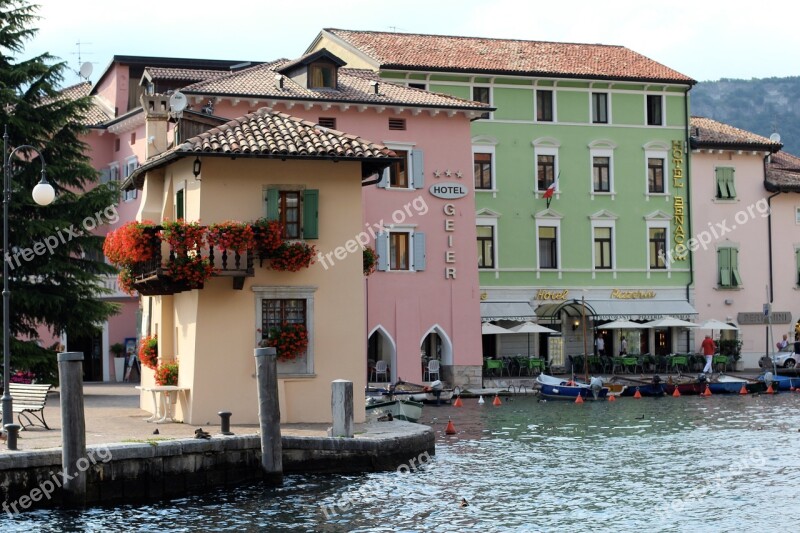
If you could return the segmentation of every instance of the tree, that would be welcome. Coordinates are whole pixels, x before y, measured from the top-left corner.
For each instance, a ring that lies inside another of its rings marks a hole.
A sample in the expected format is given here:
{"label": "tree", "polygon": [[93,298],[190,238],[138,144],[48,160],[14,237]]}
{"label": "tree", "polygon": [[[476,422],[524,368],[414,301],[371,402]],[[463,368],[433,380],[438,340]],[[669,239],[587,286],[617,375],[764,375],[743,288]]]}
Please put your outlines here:
{"label": "tree", "polygon": [[[86,231],[116,215],[115,205],[120,195],[113,185],[97,186],[98,174],[91,166],[86,145],[80,138],[88,131],[82,124],[91,104],[89,97],[71,98],[58,90],[67,64],[46,53],[23,61],[16,58],[24,52],[24,44],[38,32],[32,26],[38,18],[35,6],[21,0],[0,0],[0,123],[8,129],[9,146],[32,145],[39,151],[20,154],[12,160],[11,182],[12,198],[9,208],[9,250],[3,250],[2,258],[9,263],[11,350],[11,367],[34,371],[38,378],[52,382],[57,379],[55,347],[41,347],[36,343],[37,327],[44,325],[56,334],[66,331],[87,334],[96,333],[103,321],[118,310],[115,305],[96,298],[107,291],[101,286],[101,276],[116,273],[103,261],[102,238]],[[31,192],[40,177],[42,155],[47,163],[47,178],[56,190],[56,200],[50,206],[40,207],[33,202]]]}

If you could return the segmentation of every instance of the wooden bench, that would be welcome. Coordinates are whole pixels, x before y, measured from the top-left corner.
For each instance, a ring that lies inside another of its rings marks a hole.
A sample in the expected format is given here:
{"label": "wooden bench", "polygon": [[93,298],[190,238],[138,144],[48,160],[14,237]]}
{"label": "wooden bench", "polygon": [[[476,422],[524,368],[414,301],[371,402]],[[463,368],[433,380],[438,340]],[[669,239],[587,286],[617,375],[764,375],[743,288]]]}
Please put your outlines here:
{"label": "wooden bench", "polygon": [[52,386],[49,384],[31,384],[9,383],[9,391],[13,399],[13,413],[17,413],[19,423],[22,428],[37,426],[41,426],[48,430],[50,429],[45,420],[43,410],[47,399],[47,395]]}

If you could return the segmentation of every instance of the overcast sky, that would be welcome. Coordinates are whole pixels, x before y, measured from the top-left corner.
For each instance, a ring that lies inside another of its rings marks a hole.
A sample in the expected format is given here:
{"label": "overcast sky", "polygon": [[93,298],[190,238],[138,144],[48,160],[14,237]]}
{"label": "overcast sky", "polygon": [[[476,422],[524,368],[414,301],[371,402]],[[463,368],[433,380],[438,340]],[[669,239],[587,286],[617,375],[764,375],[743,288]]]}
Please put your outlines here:
{"label": "overcast sky", "polygon": [[[283,57],[299,57],[322,28],[409,32],[584,43],[622,45],[700,81],[734,78],[744,79],[800,75],[800,36],[796,18],[777,5],[739,0],[707,0],[660,2],[644,2],[640,0],[559,0],[552,2],[540,0],[407,0],[395,3],[358,0],[337,3],[330,0],[246,0],[234,3],[221,0],[158,0],[154,1],[86,0],[40,0],[39,35],[27,45],[24,57],[47,51],[68,62],[77,71],[79,41],[82,60],[94,63],[93,82],[115,55],[133,55],[265,61]],[[74,73],[64,82],[67,86],[80,80]]]}

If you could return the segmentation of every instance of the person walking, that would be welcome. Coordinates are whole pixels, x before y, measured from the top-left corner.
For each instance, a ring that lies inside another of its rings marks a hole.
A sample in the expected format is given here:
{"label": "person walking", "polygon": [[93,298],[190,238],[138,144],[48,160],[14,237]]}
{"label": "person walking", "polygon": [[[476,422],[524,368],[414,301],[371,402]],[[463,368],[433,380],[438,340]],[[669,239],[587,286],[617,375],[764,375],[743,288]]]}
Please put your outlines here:
{"label": "person walking", "polygon": [[626,337],[623,336],[621,339],[620,348],[620,356],[626,356],[627,354],[627,349],[628,345],[627,342]]}
{"label": "person walking", "polygon": [[711,335],[706,334],[701,346],[702,350],[706,360],[706,364],[703,370],[703,373],[711,373],[712,367],[713,356],[717,348],[715,342],[712,340]]}
{"label": "person walking", "polygon": [[597,354],[601,357],[605,355],[604,344],[604,340],[601,334],[598,334],[595,343]]}

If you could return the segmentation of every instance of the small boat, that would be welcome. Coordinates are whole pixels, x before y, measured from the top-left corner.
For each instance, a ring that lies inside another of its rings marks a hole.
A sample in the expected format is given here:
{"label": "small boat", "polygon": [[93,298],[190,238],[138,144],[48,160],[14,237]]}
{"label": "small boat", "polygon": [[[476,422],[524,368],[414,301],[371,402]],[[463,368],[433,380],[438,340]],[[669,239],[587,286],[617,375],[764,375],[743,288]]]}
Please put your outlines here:
{"label": "small boat", "polygon": [[444,388],[443,383],[437,379],[428,386],[401,381],[399,381],[390,389],[390,393],[397,397],[406,397],[414,401],[421,402],[428,404],[434,404],[449,403],[454,395],[454,389]]}
{"label": "small boat", "polygon": [[585,400],[605,398],[609,392],[609,388],[602,385],[602,381],[597,378],[592,378],[592,384],[550,376],[542,373],[538,375],[536,380],[540,387],[540,395],[549,399],[558,399],[575,400],[579,395]]}
{"label": "small boat", "polygon": [[636,378],[616,376],[613,378],[617,384],[623,386],[619,394],[622,397],[633,397],[638,390],[641,396],[648,396],[653,397],[666,395],[666,385],[657,374],[651,381],[640,380]]}
{"label": "small boat", "polygon": [[[772,375],[771,379],[774,390],[790,390],[794,388],[800,388],[800,377],[793,377],[781,375]],[[765,382],[765,373],[762,373],[755,379],[760,382]]]}
{"label": "small boat", "polygon": [[712,394],[724,393],[735,394],[740,394],[743,384],[748,393],[763,392],[767,389],[765,382],[721,374],[708,382],[708,386]]}
{"label": "small boat", "polygon": [[367,415],[373,414],[379,416],[383,416],[390,414],[396,419],[412,422],[416,422],[421,418],[422,412],[423,404],[415,401],[401,399],[385,400],[377,400],[374,398],[368,398],[366,408]]}
{"label": "small boat", "polygon": [[705,393],[707,381],[699,378],[680,375],[673,377],[671,375],[663,385],[665,393],[669,395],[673,395],[676,388],[681,395],[697,395]]}

